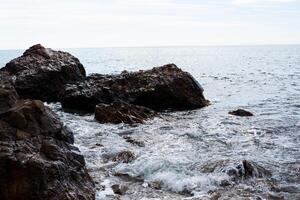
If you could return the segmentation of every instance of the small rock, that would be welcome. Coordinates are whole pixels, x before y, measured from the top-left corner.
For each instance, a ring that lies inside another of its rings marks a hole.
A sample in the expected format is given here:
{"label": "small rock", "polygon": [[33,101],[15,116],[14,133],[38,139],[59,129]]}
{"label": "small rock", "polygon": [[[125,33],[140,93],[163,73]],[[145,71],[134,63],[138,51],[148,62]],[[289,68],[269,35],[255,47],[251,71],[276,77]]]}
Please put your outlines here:
{"label": "small rock", "polygon": [[250,116],[254,116],[254,114],[248,111],[241,109],[240,109],[233,111],[229,112],[230,115],[240,116],[243,117]]}
{"label": "small rock", "polygon": [[121,185],[121,186],[117,184],[115,184],[111,186],[112,189],[115,194],[124,195],[128,189],[128,187],[124,185]]}
{"label": "small rock", "polygon": [[126,142],[130,143],[134,145],[136,145],[140,147],[145,147],[145,143],[143,141],[139,141],[134,139],[129,136],[123,136],[123,137],[126,141]]}
{"label": "small rock", "polygon": [[229,176],[234,177],[232,178],[236,180],[239,179],[245,179],[253,177],[260,178],[267,177],[271,176],[271,172],[270,172],[261,166],[252,161],[243,160],[242,162],[235,167],[228,170],[227,173]]}
{"label": "small rock", "polygon": [[162,182],[158,181],[154,181],[149,184],[151,188],[158,190],[160,190],[162,186]]}
{"label": "small rock", "polygon": [[123,152],[118,153],[112,160],[116,162],[130,163],[131,162],[135,159],[135,157],[134,153],[133,153],[129,151],[121,151]]}

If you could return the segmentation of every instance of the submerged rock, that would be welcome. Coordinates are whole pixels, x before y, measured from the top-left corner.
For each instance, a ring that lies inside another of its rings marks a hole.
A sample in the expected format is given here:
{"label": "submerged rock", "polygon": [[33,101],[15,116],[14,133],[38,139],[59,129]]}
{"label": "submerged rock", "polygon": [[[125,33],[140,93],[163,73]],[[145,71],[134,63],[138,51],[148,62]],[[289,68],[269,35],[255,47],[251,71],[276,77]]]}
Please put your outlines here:
{"label": "submerged rock", "polygon": [[[22,100],[18,100],[14,102],[15,98],[13,95],[12,102],[7,104],[9,109],[0,113],[0,200],[7,200],[28,199],[43,200],[47,199],[52,200],[60,199],[71,200],[79,199],[90,200],[95,199],[95,186],[85,167],[85,162],[83,157],[77,148],[72,145],[74,140],[73,135],[70,131],[66,129],[55,114],[40,101]],[[6,98],[10,98],[9,94]]]}
{"label": "submerged rock", "polygon": [[229,112],[229,114],[237,116],[243,116],[241,117],[246,116],[254,116],[254,114],[248,111],[241,109],[240,109],[233,111]]}
{"label": "submerged rock", "polygon": [[174,64],[170,64],[161,67],[157,67],[150,70],[134,72],[124,72],[118,75],[106,75],[94,74],[87,77],[85,81],[67,85],[61,99],[62,104],[64,108],[69,108],[93,111],[96,105],[103,103],[108,104],[118,101],[123,101],[130,104],[142,106],[158,111],[162,111],[167,109],[174,110],[181,110],[201,108],[208,105],[209,102],[203,97],[203,90],[199,83],[188,73],[181,70]]}
{"label": "submerged rock", "polygon": [[24,98],[35,99],[46,101],[57,101],[59,94],[66,83],[82,80],[84,79],[86,73],[84,68],[80,61],[69,53],[48,49],[39,44],[31,47],[23,53],[21,57],[14,59],[6,64],[6,66],[0,70],[7,73],[14,78],[14,86],[19,95]]}
{"label": "submerged rock", "polygon": [[97,105],[95,111],[95,117],[98,122],[103,123],[112,123],[116,124],[121,123],[131,124],[136,123],[142,123],[146,120],[153,117],[157,116],[157,113],[147,108],[140,106],[132,105],[122,102],[116,102],[118,103],[113,103],[109,105],[103,104]]}
{"label": "submerged rock", "polygon": [[145,147],[145,143],[142,141],[137,140],[129,136],[123,136],[123,137],[125,140],[127,142],[140,147]]}

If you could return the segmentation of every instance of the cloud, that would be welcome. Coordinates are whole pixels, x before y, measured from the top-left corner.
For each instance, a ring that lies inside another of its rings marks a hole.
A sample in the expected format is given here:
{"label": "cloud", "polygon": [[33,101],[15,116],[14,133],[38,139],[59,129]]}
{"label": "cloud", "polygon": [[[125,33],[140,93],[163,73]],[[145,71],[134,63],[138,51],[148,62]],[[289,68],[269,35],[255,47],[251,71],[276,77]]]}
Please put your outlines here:
{"label": "cloud", "polygon": [[[47,46],[54,47],[88,47],[111,46],[147,46],[170,45],[211,45],[233,44],[283,43],[287,41],[300,41],[300,26],[298,20],[300,16],[298,4],[287,4],[293,0],[206,0],[201,1],[191,0],[72,0],[0,0],[0,28],[1,32],[0,43],[0,49],[11,48],[26,48],[35,43],[42,43]],[[251,5],[251,9],[244,9],[237,5]],[[262,9],[257,9],[261,6],[266,6]],[[283,6],[279,3],[288,3]]]}

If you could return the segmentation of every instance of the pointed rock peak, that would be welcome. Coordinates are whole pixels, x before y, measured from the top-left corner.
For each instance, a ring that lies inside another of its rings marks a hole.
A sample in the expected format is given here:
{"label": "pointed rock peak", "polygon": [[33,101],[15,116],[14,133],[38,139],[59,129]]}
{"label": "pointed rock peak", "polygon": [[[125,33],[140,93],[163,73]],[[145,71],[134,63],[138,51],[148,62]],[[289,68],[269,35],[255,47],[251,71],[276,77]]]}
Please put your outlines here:
{"label": "pointed rock peak", "polygon": [[37,45],[34,45],[28,49],[23,53],[23,56],[28,56],[39,55],[45,58],[50,58],[52,53],[51,54],[51,50],[46,48],[40,44],[35,44]]}

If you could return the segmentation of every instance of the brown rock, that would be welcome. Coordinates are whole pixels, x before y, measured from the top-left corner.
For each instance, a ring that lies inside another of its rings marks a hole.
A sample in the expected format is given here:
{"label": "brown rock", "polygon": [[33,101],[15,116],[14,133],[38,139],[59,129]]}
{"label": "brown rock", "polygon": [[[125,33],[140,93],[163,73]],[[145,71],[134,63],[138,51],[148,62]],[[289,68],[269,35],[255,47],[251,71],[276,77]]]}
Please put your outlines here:
{"label": "brown rock", "polygon": [[146,120],[153,117],[157,116],[157,113],[147,108],[140,106],[131,105],[127,103],[121,102],[116,102],[118,103],[113,103],[109,105],[103,104],[97,105],[95,111],[95,117],[98,122],[103,123],[115,123],[113,124],[124,123],[130,124],[137,123],[142,123]]}

